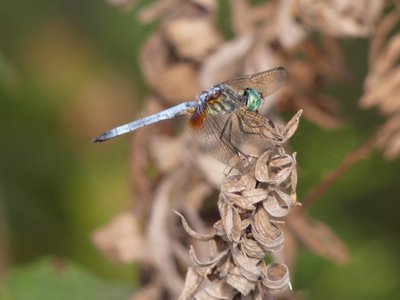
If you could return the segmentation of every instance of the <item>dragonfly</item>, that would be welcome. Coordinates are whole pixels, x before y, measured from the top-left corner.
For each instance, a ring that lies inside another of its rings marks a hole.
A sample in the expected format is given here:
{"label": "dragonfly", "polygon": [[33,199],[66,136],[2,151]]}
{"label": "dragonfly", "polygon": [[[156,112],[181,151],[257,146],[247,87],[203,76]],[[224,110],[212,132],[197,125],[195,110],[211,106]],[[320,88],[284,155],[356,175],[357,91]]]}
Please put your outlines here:
{"label": "dragonfly", "polygon": [[282,67],[277,67],[262,72],[233,78],[216,85],[198,95],[196,101],[187,101],[160,112],[126,124],[119,126],[101,134],[94,139],[94,143],[103,142],[121,135],[160,121],[181,117],[189,117],[189,126],[193,137],[205,151],[226,165],[235,167],[242,163],[245,155],[241,149],[241,145],[248,144],[260,146],[266,148],[270,145],[283,142],[283,137],[272,121],[259,113],[259,108],[264,104],[264,99],[280,88],[287,78],[287,71]]}

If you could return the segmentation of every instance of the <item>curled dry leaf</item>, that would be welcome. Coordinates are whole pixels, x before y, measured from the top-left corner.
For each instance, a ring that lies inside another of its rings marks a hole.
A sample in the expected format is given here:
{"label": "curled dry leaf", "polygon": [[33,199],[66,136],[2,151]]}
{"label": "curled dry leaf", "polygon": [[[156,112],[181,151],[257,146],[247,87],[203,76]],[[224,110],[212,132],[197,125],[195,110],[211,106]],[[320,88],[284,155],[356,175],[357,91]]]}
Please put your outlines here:
{"label": "curled dry leaf", "polygon": [[303,111],[301,108],[291,119],[284,128],[284,130],[282,133],[285,139],[285,141],[289,140],[295,132],[297,130],[300,118],[303,112]]}
{"label": "curled dry leaf", "polygon": [[142,47],[140,54],[141,69],[144,76],[147,82],[153,87],[157,89],[157,83],[159,72],[163,72],[167,68],[168,62],[168,50],[166,46],[166,43],[161,33],[157,32],[151,35],[146,42]]}
{"label": "curled dry leaf", "polygon": [[377,146],[382,149],[386,158],[392,159],[397,157],[400,153],[400,128],[399,124],[400,114],[400,103],[399,99],[400,89],[400,66],[399,62],[400,52],[400,34],[396,33],[390,36],[390,33],[398,23],[400,17],[398,11],[394,10],[383,18],[379,24],[371,42],[369,62],[370,66],[368,75],[364,83],[364,93],[360,100],[361,107],[366,108],[377,106],[379,109],[388,119],[377,132]]}
{"label": "curled dry leaf", "polygon": [[342,125],[342,121],[337,115],[337,108],[335,99],[326,95],[316,97],[312,96],[302,96],[296,97],[295,104],[294,103],[295,108],[301,107],[304,111],[304,116],[311,121],[319,125],[320,127],[328,129],[334,129],[339,127]]}
{"label": "curled dry leaf", "polygon": [[357,1],[345,0],[331,0],[315,2],[311,0],[296,0],[295,4],[300,19],[310,25],[313,29],[325,32],[335,36],[344,37],[349,37],[354,36],[358,37],[362,36],[366,36],[370,34],[378,18],[381,14],[384,4],[383,0],[370,1],[366,0]]}
{"label": "curled dry leaf", "polygon": [[251,238],[249,238],[245,235],[241,244],[241,250],[246,256],[254,258],[263,259],[265,256],[265,252],[260,246],[258,242]]}
{"label": "curled dry leaf", "polygon": [[[251,47],[244,57],[243,66],[244,74],[253,74],[275,66],[283,65],[279,59],[275,57],[274,52],[272,46],[266,46],[265,41],[258,37],[257,33],[253,33],[255,34],[251,35],[253,43]],[[282,91],[281,89],[267,97],[269,101],[265,101],[260,111],[264,114],[269,112],[275,107],[277,102],[281,99]],[[248,34],[244,36],[248,36]]]}
{"label": "curled dry leaf", "polygon": [[222,194],[221,192],[221,196],[224,200],[225,201],[234,205],[238,207],[239,208],[246,210],[255,210],[255,206],[246,198],[241,195],[236,194],[232,193],[226,193]]}
{"label": "curled dry leaf", "polygon": [[199,91],[199,87],[197,81],[197,76],[196,72],[195,65],[188,63],[177,63],[170,67],[164,72],[158,74],[155,89],[162,95],[164,99],[168,100],[171,104],[179,103],[183,100],[190,99],[194,99]]}
{"label": "curled dry leaf", "polygon": [[[294,81],[295,88],[298,93],[301,89],[306,90],[310,90],[315,88],[316,82],[317,71],[313,69],[308,67],[309,65],[308,60],[294,60],[290,66],[290,80]],[[304,52],[311,56],[310,52],[314,52],[316,50],[307,46],[309,45],[304,45],[303,48],[304,48],[303,52]],[[323,59],[318,57],[317,61]],[[311,58],[308,59],[311,60]]]}
{"label": "curled dry leaf", "polygon": [[260,245],[265,251],[273,251],[278,250],[282,247],[284,242],[284,238],[282,232],[274,225],[270,221],[265,210],[263,208],[259,208],[254,215],[252,222],[252,233],[254,238]]}
{"label": "curled dry leaf", "polygon": [[210,53],[221,44],[222,40],[211,19],[202,17],[186,17],[184,18],[175,18],[166,23],[164,28],[165,32],[165,36],[180,57],[197,61],[204,59],[204,57]]}
{"label": "curled dry leaf", "polygon": [[[279,190],[275,190],[277,191],[271,191],[268,195],[267,199],[263,202],[263,206],[271,218],[275,219],[279,219],[285,217],[289,212],[292,205],[293,205],[291,197],[287,194]],[[283,202],[284,203],[283,205],[279,204]]]}
{"label": "curled dry leaf", "polygon": [[192,229],[190,227],[187,223],[186,220],[183,215],[176,211],[174,211],[181,219],[183,226],[186,232],[193,238],[198,240],[207,241],[213,239],[215,236],[215,234],[199,234],[197,233]]}
{"label": "curled dry leaf", "polygon": [[250,281],[243,276],[240,272],[238,267],[234,267],[233,269],[229,271],[227,276],[226,277],[226,283],[237,290],[241,294],[245,296],[247,295],[255,288],[256,282],[252,281]]}
{"label": "curled dry leaf", "polygon": [[246,1],[242,0],[232,1],[232,27],[236,34],[239,35],[243,35],[248,32],[254,30],[254,26],[252,26],[251,21],[252,14],[251,11],[251,4]]}
{"label": "curled dry leaf", "polygon": [[305,117],[325,128],[336,128],[341,125],[341,120],[338,116],[338,106],[335,99],[321,93],[321,89],[332,81],[338,79],[342,80],[350,78],[346,69],[339,42],[333,38],[322,34],[318,36],[320,39],[320,45],[315,44],[317,43],[306,40],[293,49],[289,52],[282,51],[285,57],[283,61],[288,70],[289,75],[289,83],[282,92],[279,104],[282,108],[300,109],[304,110]]}
{"label": "curled dry leaf", "polygon": [[156,136],[158,137],[151,140],[150,149],[153,156],[157,165],[162,172],[168,172],[173,170],[177,168],[182,161],[182,155],[184,155],[180,152],[184,149],[183,145],[186,141],[185,136],[178,136],[177,138],[173,138],[166,136]]}
{"label": "curled dry leaf", "polygon": [[282,294],[285,291],[290,288],[290,284],[289,271],[286,265],[276,263],[272,263],[266,266],[261,262],[261,271],[263,275],[262,283],[267,287],[269,292],[276,295]]}
{"label": "curled dry leaf", "polygon": [[167,40],[159,33],[155,33],[150,37],[141,50],[141,67],[147,81],[164,99],[168,100],[172,103],[180,102],[184,99],[191,99],[195,97],[199,90],[197,80],[197,76],[194,64],[187,62],[177,62],[173,64],[172,63],[169,56]]}
{"label": "curled dry leaf", "polygon": [[149,218],[148,233],[149,254],[152,258],[152,265],[156,268],[160,275],[160,279],[165,287],[166,285],[175,299],[180,294],[184,284],[184,282],[175,266],[174,261],[169,258],[173,257],[173,247],[174,239],[170,238],[171,233],[170,229],[170,223],[173,219],[171,217],[171,212],[169,206],[174,189],[181,180],[181,173],[175,173],[174,176],[164,178],[156,189],[153,209]]}
{"label": "curled dry leaf", "polygon": [[267,197],[267,192],[265,189],[259,188],[252,188],[254,189],[244,191],[243,190],[242,195],[247,202],[254,204],[256,204],[266,199]]}
{"label": "curled dry leaf", "polygon": [[262,154],[257,162],[255,167],[256,177],[258,181],[266,183],[273,185],[280,185],[289,179],[292,179],[292,173],[295,172],[296,164],[295,158],[291,156],[287,155],[282,156],[278,154],[271,156],[271,152],[267,151]]}
{"label": "curled dry leaf", "polygon": [[398,21],[400,16],[398,11],[394,10],[387,14],[377,25],[373,36],[371,40],[371,43],[369,51],[369,64],[371,67],[378,58],[378,56],[382,49],[389,33]]}
{"label": "curled dry leaf", "polygon": [[238,74],[240,65],[239,64],[252,45],[253,40],[253,36],[244,35],[244,36],[238,37],[222,45],[213,53],[206,58],[199,73],[199,79],[201,87],[208,88],[217,82],[221,82]]}
{"label": "curled dry leaf", "polygon": [[286,155],[276,155],[270,158],[269,165],[270,168],[274,170],[282,169],[287,167],[291,167],[293,164],[293,159],[290,155],[284,154]]}
{"label": "curled dry leaf", "polygon": [[217,222],[213,224],[213,228],[216,230],[216,234],[219,236],[224,237],[225,235],[225,231],[221,220],[218,220]]}
{"label": "curled dry leaf", "polygon": [[270,159],[271,155],[271,151],[265,151],[259,158],[257,161],[255,169],[255,175],[256,179],[260,182],[272,183],[273,181],[269,175],[269,169],[267,163]]}
{"label": "curled dry leaf", "polygon": [[[371,42],[370,53],[370,58],[369,62],[370,66],[369,72],[365,81],[364,86],[365,91],[363,96],[360,101],[361,106],[366,108],[371,107],[376,105],[380,106],[384,113],[390,114],[397,110],[392,111],[383,109],[384,103],[397,102],[392,100],[397,91],[397,87],[400,81],[399,80],[398,62],[400,47],[400,34],[396,34],[388,39],[389,32],[396,24],[399,18],[398,13],[392,12],[381,21]],[[383,41],[388,40],[386,44]]]}
{"label": "curled dry leaf", "polygon": [[[200,153],[196,155],[197,159],[197,166],[200,171],[207,182],[215,188],[218,188],[223,180],[223,176],[226,166],[221,162],[220,162],[208,154]],[[196,152],[200,152],[198,148]],[[196,151],[196,149],[192,152],[192,155],[195,150]]]}
{"label": "curled dry leaf", "polygon": [[295,14],[295,10],[293,8],[295,1],[289,1],[285,0],[279,2],[276,16],[276,22],[274,22],[275,28],[273,28],[278,41],[285,49],[292,49],[301,43],[307,37],[307,33],[305,28],[298,21],[298,19]]}
{"label": "curled dry leaf", "polygon": [[213,280],[213,281],[203,289],[196,293],[194,297],[197,300],[212,300],[231,299],[234,297],[235,293],[234,294],[234,289],[229,287],[221,280]]}
{"label": "curled dry leaf", "polygon": [[291,231],[295,231],[296,234],[300,239],[304,245],[315,253],[317,253],[321,256],[332,260],[340,264],[346,263],[349,259],[349,254],[347,248],[330,228],[323,224],[314,220],[307,216],[299,210],[294,213],[290,214],[287,220]]}
{"label": "curled dry leaf", "polygon": [[185,285],[179,298],[180,299],[190,299],[199,287],[200,285],[203,281],[206,275],[205,270],[204,268],[199,268],[189,267],[187,271],[185,281]]}
{"label": "curled dry leaf", "polygon": [[221,219],[227,239],[231,241],[239,242],[241,234],[241,221],[240,216],[236,209],[231,205],[225,201],[223,196],[221,196],[217,203],[221,215]]}
{"label": "curled dry leaf", "polygon": [[247,279],[251,281],[257,281],[261,274],[261,273],[257,265],[259,263],[260,259],[258,259],[247,257],[236,247],[235,247],[231,250],[232,252],[232,257],[235,264],[239,269],[240,273]]}
{"label": "curled dry leaf", "polygon": [[226,177],[222,184],[222,190],[228,192],[232,193],[245,191],[253,189],[256,185],[256,180],[254,174],[253,174],[249,172],[242,175],[237,175]]}
{"label": "curled dry leaf", "polygon": [[[388,71],[380,76],[379,83],[372,86],[368,87],[369,89],[365,95],[361,99],[361,105],[365,107],[370,107],[376,105],[378,105],[381,111],[386,115],[390,115],[396,112],[398,113],[400,111],[400,107],[399,103],[395,97],[399,94],[400,90],[400,65]],[[396,44],[397,52],[400,52],[400,33],[397,37],[392,39]]]}
{"label": "curled dry leaf", "polygon": [[192,259],[194,264],[199,267],[213,267],[223,258],[229,253],[229,250],[227,249],[218,254],[215,258],[209,261],[203,262],[197,259],[194,250],[192,246],[190,250],[190,255]]}
{"label": "curled dry leaf", "polygon": [[148,249],[148,244],[140,230],[136,219],[133,214],[129,212],[126,212],[118,216],[107,225],[95,231],[92,236],[92,239],[97,248],[101,250],[103,254],[113,261],[125,263],[135,261],[140,261],[145,262],[150,260]]}

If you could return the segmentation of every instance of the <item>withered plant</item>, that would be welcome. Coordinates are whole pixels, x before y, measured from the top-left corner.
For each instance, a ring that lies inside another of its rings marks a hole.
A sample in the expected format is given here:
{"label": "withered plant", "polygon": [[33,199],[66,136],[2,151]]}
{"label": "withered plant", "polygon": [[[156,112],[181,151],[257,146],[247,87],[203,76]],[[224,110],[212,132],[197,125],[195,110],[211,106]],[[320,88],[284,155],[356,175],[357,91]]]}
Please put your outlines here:
{"label": "withered plant", "polygon": [[[328,0],[321,1],[301,0],[269,1],[254,5],[245,0],[230,1],[230,27],[233,37],[227,40],[217,25],[218,0],[158,0],[139,12],[138,17],[144,24],[158,20],[158,27],[142,47],[140,58],[142,72],[152,91],[138,117],[150,114],[185,100],[194,99],[199,92],[236,75],[251,74],[277,66],[283,66],[288,70],[289,80],[280,92],[269,97],[261,111],[276,123],[283,123],[279,111],[302,111],[305,118],[321,127],[333,130],[342,125],[337,99],[323,93],[323,89],[332,82],[348,80],[351,76],[345,62],[340,43],[341,39],[370,38],[368,75],[365,80],[365,92],[359,101],[361,108],[378,107],[387,120],[363,145],[348,154],[338,168],[330,173],[302,199],[296,200],[296,155],[289,152],[290,146],[274,145],[258,156],[250,157],[247,167],[240,173],[223,174],[225,167],[198,149],[185,130],[173,137],[173,122],[166,122],[161,126],[144,127],[133,134],[129,168],[134,201],[132,210],[121,215],[94,234],[94,242],[103,253],[112,260],[125,263],[134,261],[138,263],[142,287],[131,299],[232,299],[239,296],[244,299],[295,298],[300,296],[290,292],[290,275],[300,245],[337,263],[345,263],[348,259],[348,250],[328,226],[310,218],[306,209],[336,180],[351,166],[377,148],[382,149],[388,158],[396,158],[400,152],[400,71],[399,67],[400,35],[392,31],[398,24],[400,7],[394,2],[374,1]],[[299,112],[286,125],[279,128],[288,140],[298,127]],[[133,0],[108,0],[111,4],[130,9],[136,4]],[[268,255],[269,264],[263,259]]]}

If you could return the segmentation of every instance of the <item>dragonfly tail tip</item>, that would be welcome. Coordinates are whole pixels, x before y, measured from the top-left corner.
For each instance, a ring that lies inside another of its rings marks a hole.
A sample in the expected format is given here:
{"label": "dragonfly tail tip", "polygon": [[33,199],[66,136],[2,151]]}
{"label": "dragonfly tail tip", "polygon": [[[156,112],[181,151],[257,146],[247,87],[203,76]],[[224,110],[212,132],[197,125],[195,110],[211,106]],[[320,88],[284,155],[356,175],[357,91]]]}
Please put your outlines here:
{"label": "dragonfly tail tip", "polygon": [[92,139],[92,143],[97,143],[104,142],[105,140],[103,136],[104,135],[100,135],[96,137],[97,138]]}

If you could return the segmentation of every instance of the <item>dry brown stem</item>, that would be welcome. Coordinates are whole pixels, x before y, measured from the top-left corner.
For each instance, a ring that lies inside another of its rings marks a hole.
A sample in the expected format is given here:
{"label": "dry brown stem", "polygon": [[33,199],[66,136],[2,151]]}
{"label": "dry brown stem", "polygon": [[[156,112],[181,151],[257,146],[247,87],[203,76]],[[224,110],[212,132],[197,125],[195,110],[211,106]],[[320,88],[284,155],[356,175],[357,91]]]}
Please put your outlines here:
{"label": "dry brown stem", "polygon": [[314,187],[303,197],[301,202],[303,210],[307,210],[313,202],[317,200],[321,195],[325,193],[328,188],[337,180],[350,168],[359,161],[365,158],[371,151],[377,147],[378,133],[369,139],[360,146],[347,154],[345,158],[337,168],[326,175],[318,185]]}

